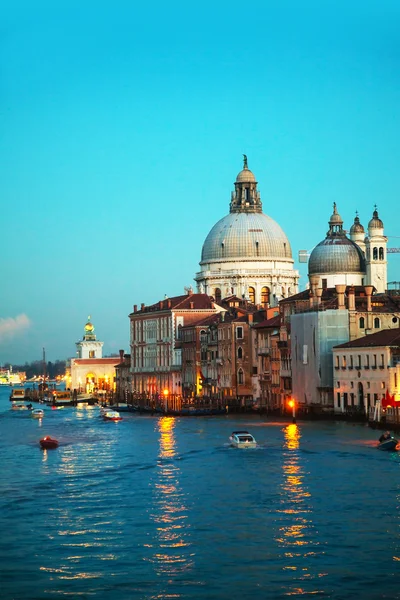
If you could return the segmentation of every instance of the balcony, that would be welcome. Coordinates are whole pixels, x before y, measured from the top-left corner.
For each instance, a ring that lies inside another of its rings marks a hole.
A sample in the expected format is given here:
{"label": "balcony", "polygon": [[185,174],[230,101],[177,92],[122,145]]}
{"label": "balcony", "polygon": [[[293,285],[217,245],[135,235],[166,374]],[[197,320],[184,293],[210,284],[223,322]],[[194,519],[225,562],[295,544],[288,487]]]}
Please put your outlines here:
{"label": "balcony", "polygon": [[261,345],[258,349],[257,354],[260,356],[269,356],[270,354],[270,347],[262,346]]}

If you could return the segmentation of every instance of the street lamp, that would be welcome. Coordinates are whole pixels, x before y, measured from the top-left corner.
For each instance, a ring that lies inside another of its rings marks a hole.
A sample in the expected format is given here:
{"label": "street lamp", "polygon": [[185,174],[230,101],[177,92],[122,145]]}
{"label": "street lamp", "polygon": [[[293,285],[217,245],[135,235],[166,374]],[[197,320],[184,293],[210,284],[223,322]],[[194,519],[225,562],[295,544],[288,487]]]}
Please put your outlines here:
{"label": "street lamp", "polygon": [[295,424],[296,422],[296,404],[294,399],[292,398],[290,398],[288,402],[288,405],[291,409],[292,407],[292,423]]}
{"label": "street lamp", "polygon": [[167,388],[163,390],[163,394],[165,399],[165,413],[169,412],[168,411],[168,397],[169,391]]}

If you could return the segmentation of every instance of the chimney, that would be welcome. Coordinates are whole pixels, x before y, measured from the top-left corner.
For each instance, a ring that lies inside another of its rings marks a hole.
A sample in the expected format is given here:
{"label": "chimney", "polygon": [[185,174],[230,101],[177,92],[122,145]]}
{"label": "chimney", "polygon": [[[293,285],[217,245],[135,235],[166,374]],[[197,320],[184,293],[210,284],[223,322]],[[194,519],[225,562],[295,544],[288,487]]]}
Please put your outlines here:
{"label": "chimney", "polygon": [[316,291],[316,300],[317,306],[320,306],[321,304],[321,302],[323,290],[322,288],[317,288]]}
{"label": "chimney", "polygon": [[121,349],[119,350],[120,362],[121,363],[122,363],[124,359],[124,351],[125,350]]}
{"label": "chimney", "polygon": [[373,286],[369,285],[364,287],[367,298],[367,312],[371,312],[372,308],[371,299],[373,288]]}
{"label": "chimney", "polygon": [[338,309],[341,310],[345,309],[345,301],[344,299],[345,295],[346,285],[340,284],[336,284],[335,287],[338,298]]}
{"label": "chimney", "polygon": [[254,314],[250,313],[248,315],[248,323],[251,324],[253,323],[253,315]]}
{"label": "chimney", "polygon": [[137,305],[135,305],[137,304],[133,305],[133,312],[136,313],[137,311]]}
{"label": "chimney", "polygon": [[354,311],[355,309],[355,290],[354,286],[350,286],[348,292],[348,308],[350,311]]}
{"label": "chimney", "polygon": [[314,297],[312,292],[310,288],[309,290],[309,304],[310,308],[312,308],[314,304]]}
{"label": "chimney", "polygon": [[167,308],[170,309],[171,307],[171,300],[168,300],[167,303]]}
{"label": "chimney", "polygon": [[141,310],[144,310],[145,306],[145,303],[141,303]]}
{"label": "chimney", "polygon": [[194,309],[194,302],[191,301],[189,304],[189,308],[192,309]]}
{"label": "chimney", "polygon": [[162,310],[163,310],[164,306],[164,305],[163,301],[160,301],[159,304],[159,309]]}
{"label": "chimney", "polygon": [[312,275],[309,277],[311,293],[315,298],[316,294],[316,291],[318,287],[319,281],[319,276],[317,275]]}

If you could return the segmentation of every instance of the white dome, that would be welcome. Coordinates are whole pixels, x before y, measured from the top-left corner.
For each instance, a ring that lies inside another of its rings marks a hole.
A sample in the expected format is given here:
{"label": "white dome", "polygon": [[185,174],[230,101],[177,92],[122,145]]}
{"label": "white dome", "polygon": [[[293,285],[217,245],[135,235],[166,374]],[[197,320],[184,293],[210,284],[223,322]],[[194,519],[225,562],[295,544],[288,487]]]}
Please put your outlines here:
{"label": "white dome", "polygon": [[291,247],[287,237],[279,225],[267,215],[260,213],[232,212],[224,217],[214,225],[203,244],[201,260],[200,264],[212,262],[230,261],[235,260],[240,261],[248,259],[259,261],[288,259],[292,259]]}

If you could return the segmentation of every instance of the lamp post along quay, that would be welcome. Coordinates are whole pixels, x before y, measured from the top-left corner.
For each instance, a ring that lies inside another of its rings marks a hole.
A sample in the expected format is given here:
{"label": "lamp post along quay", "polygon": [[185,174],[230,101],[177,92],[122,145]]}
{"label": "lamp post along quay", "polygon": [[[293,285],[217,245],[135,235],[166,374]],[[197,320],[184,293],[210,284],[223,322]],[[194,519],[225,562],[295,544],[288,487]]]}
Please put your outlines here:
{"label": "lamp post along quay", "polygon": [[288,401],[288,405],[291,409],[292,407],[292,423],[295,424],[296,422],[296,403],[294,399],[292,398]]}

